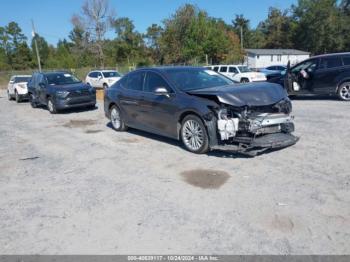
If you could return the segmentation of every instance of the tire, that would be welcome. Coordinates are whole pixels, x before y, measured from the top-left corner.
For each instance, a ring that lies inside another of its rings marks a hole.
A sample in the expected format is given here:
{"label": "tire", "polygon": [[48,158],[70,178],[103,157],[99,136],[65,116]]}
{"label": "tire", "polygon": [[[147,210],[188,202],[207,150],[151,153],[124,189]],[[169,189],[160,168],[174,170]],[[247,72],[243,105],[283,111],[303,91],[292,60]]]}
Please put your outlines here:
{"label": "tire", "polygon": [[240,82],[243,83],[249,83],[249,80],[246,78],[242,78]]}
{"label": "tire", "polygon": [[12,99],[12,97],[8,90],[7,91],[7,96],[9,101],[13,100]]}
{"label": "tire", "polygon": [[21,101],[20,95],[19,95],[17,91],[15,91],[15,101],[18,103],[22,102]]}
{"label": "tire", "polygon": [[30,93],[29,96],[29,101],[32,108],[37,108],[37,103],[35,102],[35,98],[33,94]]}
{"label": "tire", "polygon": [[182,142],[186,149],[192,153],[201,154],[207,153],[209,149],[209,141],[207,131],[204,125],[202,120],[198,117],[194,115],[188,115],[183,119],[180,132]]}
{"label": "tire", "polygon": [[104,89],[107,89],[108,88],[108,84],[104,83],[103,86]]}
{"label": "tire", "polygon": [[111,125],[112,123],[113,128],[117,131],[124,131],[128,128],[127,127],[122,119],[121,114],[119,108],[115,105],[113,105],[110,109],[109,114],[110,112]]}
{"label": "tire", "polygon": [[50,96],[47,101],[47,107],[50,113],[52,114],[56,114],[57,112],[56,106],[52,98]]}
{"label": "tire", "polygon": [[344,101],[350,101],[350,82],[345,82],[341,84],[338,89],[338,95],[339,99],[343,100]]}

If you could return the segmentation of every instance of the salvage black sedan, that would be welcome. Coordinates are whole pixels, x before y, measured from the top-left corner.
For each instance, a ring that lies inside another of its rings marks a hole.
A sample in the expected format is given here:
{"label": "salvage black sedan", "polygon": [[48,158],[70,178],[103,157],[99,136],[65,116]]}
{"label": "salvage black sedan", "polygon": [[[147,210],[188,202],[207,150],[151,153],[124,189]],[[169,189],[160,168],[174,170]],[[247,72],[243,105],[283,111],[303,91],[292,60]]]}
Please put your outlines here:
{"label": "salvage black sedan", "polygon": [[279,85],[271,83],[265,83],[235,84],[229,79],[213,71],[202,68],[190,67],[161,67],[155,68],[140,69],[129,73],[110,88],[106,90],[104,104],[105,115],[111,120],[113,128],[118,131],[123,131],[130,127],[180,140],[182,141],[187,150],[196,153],[205,153],[210,150],[218,149],[245,153],[253,155],[266,149],[287,147],[296,143],[298,138],[291,134],[294,130],[293,118],[290,114],[292,106],[285,90]]}

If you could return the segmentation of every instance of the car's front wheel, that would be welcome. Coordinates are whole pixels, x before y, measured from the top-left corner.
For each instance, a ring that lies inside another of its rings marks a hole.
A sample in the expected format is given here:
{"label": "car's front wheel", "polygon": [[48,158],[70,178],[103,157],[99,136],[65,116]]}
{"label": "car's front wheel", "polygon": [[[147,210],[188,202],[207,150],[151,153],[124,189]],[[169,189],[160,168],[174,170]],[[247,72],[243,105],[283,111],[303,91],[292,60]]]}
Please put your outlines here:
{"label": "car's front wheel", "polygon": [[243,83],[249,83],[249,79],[246,78],[242,78],[240,82]]}
{"label": "car's front wheel", "polygon": [[47,105],[47,107],[49,111],[51,114],[55,114],[57,113],[57,109],[55,104],[52,98],[50,98],[52,97],[48,98]]}
{"label": "car's front wheel", "polygon": [[209,141],[207,132],[205,127],[201,119],[198,117],[194,115],[188,115],[183,119],[181,129],[181,139],[183,143],[187,150],[194,153],[201,154],[208,152],[209,148]]}
{"label": "car's front wheel", "polygon": [[18,104],[19,103],[21,102],[21,98],[17,91],[15,91],[15,100]]}
{"label": "car's front wheel", "polygon": [[33,94],[29,94],[29,101],[32,108],[36,108],[37,107],[37,103],[35,102],[35,98]]}
{"label": "car's front wheel", "polygon": [[342,100],[346,101],[350,101],[350,82],[345,82],[341,84],[338,90],[338,97]]}
{"label": "car's front wheel", "polygon": [[121,113],[119,109],[116,105],[113,105],[110,110],[110,115],[111,123],[114,129],[118,131],[124,131],[128,128],[127,127],[124,122],[121,116]]}
{"label": "car's front wheel", "polygon": [[108,84],[104,83],[103,86],[104,89],[107,89],[108,88]]}
{"label": "car's front wheel", "polygon": [[7,96],[9,101],[13,100],[12,99],[12,97],[9,91],[7,89]]}

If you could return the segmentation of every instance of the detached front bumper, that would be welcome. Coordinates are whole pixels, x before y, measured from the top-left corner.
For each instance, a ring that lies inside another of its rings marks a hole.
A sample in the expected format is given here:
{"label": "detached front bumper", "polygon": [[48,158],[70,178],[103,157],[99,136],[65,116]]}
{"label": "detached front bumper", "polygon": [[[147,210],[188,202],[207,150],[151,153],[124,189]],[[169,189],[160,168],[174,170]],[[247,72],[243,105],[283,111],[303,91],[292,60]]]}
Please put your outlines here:
{"label": "detached front bumper", "polygon": [[271,149],[279,149],[291,146],[298,142],[299,138],[289,133],[275,133],[273,134],[268,134],[252,139],[249,141],[234,142],[229,144],[216,145],[211,147],[212,150],[218,150],[225,151],[242,153],[247,155],[254,156],[261,152]]}

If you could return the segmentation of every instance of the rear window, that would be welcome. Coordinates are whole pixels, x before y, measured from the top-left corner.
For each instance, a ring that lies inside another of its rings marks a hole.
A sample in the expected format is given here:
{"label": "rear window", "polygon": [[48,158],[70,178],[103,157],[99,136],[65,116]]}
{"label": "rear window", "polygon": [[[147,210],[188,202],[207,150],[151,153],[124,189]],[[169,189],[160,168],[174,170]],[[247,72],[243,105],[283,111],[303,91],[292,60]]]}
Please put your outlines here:
{"label": "rear window", "polygon": [[32,78],[30,77],[16,77],[14,81],[15,83],[26,82],[30,82],[28,81]]}
{"label": "rear window", "polygon": [[127,84],[126,88],[134,90],[140,90],[140,92],[143,88],[143,84],[144,78],[145,73],[143,72],[137,72],[130,74],[128,77]]}
{"label": "rear window", "polygon": [[229,67],[229,72],[232,73],[236,73],[237,75],[238,71],[235,67]]}
{"label": "rear window", "polygon": [[346,65],[350,65],[350,56],[345,56],[341,59],[343,60],[343,64]]}
{"label": "rear window", "polygon": [[329,57],[321,58],[319,67],[320,69],[333,68],[342,66],[342,62],[341,57],[337,56],[333,56],[335,57]]}

